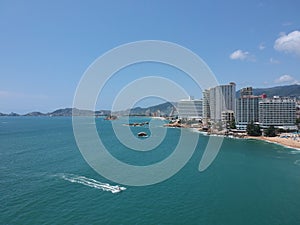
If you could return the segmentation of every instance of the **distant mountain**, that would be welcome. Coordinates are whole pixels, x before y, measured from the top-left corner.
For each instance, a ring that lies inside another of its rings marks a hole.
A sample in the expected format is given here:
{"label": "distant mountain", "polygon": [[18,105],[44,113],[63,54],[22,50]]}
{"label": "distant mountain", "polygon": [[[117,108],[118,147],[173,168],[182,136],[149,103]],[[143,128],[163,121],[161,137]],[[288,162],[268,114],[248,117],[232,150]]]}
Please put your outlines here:
{"label": "distant mountain", "polygon": [[177,104],[175,103],[166,102],[158,105],[152,106],[145,108],[137,107],[130,109],[128,109],[123,111],[119,111],[112,113],[115,115],[126,115],[149,116],[157,116],[164,115],[169,116],[173,114],[176,109],[175,108]]}
{"label": "distant mountain", "polygon": [[[46,113],[37,112],[32,112],[22,115],[23,116],[49,116],[53,117],[64,116],[72,116],[72,112],[74,116],[93,116],[91,115],[100,116],[106,116],[111,114],[111,111],[109,110],[103,110],[95,111],[85,110],[81,110],[74,108],[66,108],[64,109],[59,109],[52,112]],[[18,114],[13,112],[9,114],[0,113],[0,116],[21,116]]]}
{"label": "distant mountain", "polygon": [[[152,106],[146,108],[136,107],[134,108],[116,112],[112,113],[115,115],[129,115],[150,116],[161,116],[159,115],[168,116],[173,115],[176,111],[177,103],[166,102],[158,105]],[[31,112],[22,116],[72,116],[72,112],[76,116],[89,116],[93,115],[98,116],[104,116],[111,115],[111,111],[109,110],[89,111],[91,110],[82,110],[71,108],[67,108],[63,109],[59,109],[52,112],[47,113],[35,112]],[[260,95],[264,93],[269,97],[278,96],[296,97],[300,98],[300,85],[294,85],[280,86],[268,88],[253,88],[253,95]],[[13,112],[9,114],[0,113],[0,116],[21,116],[18,114]],[[237,91],[235,96],[240,97],[240,91]]]}
{"label": "distant mountain", "polygon": [[25,116],[45,116],[48,115],[40,112],[39,112],[31,112],[24,115]]}
{"label": "distant mountain", "polygon": [[8,114],[0,113],[0,116],[21,116],[19,114],[12,112]]}
{"label": "distant mountain", "polygon": [[59,109],[47,114],[49,116],[72,116],[72,113],[77,116],[93,115],[94,113],[93,111],[87,110],[81,110],[74,108],[66,108],[64,109]]}
{"label": "distant mountain", "polygon": [[111,110],[98,110],[100,111],[95,111],[95,116],[106,116],[111,115]]}
{"label": "distant mountain", "polygon": [[[279,96],[294,97],[300,97],[300,85],[294,84],[296,85],[279,86],[268,88],[254,88],[253,90],[253,94],[256,95],[260,95],[264,93],[268,96],[267,97]],[[236,96],[239,97],[240,95],[240,91],[237,91]]]}
{"label": "distant mountain", "polygon": [[111,112],[110,110],[106,110],[94,111],[96,112],[89,110],[82,110],[74,108],[67,108],[63,109],[59,109],[45,115],[50,116],[73,116],[71,115],[78,116],[94,116],[92,115],[99,116],[106,116],[111,114]]}

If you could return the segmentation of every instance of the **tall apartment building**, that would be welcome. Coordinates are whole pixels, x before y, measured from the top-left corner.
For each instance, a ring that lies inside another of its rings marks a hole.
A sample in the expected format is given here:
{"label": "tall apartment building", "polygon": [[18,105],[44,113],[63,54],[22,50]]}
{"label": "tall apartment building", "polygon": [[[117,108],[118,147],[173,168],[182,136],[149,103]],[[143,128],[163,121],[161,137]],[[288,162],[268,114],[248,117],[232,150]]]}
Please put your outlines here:
{"label": "tall apartment building", "polygon": [[204,90],[203,93],[203,102],[202,106],[203,112],[203,120],[204,124],[207,124],[210,118],[210,99],[209,90]]}
{"label": "tall apartment building", "polygon": [[252,87],[245,87],[247,88],[242,88],[240,91],[240,96],[243,97],[241,96],[246,96],[253,95],[253,91]]}
{"label": "tall apartment building", "polygon": [[296,117],[296,103],[295,99],[291,98],[285,98],[275,97],[271,99],[264,99],[260,100],[259,105],[259,122],[261,127],[268,127],[272,125],[276,127],[281,127],[285,129],[296,126],[295,125]]}
{"label": "tall apartment building", "polygon": [[177,105],[178,115],[179,118],[184,119],[198,119],[202,118],[203,113],[202,110],[202,100],[193,99],[191,96],[189,99],[184,99],[179,101]]}
{"label": "tall apartment building", "polygon": [[221,121],[222,119],[222,112],[228,110],[235,111],[235,97],[236,87],[235,83],[232,82],[227,85],[220,85],[209,89],[204,91],[203,94],[203,114],[205,119],[206,115],[211,120],[215,122],[217,121]]}
{"label": "tall apartment building", "polygon": [[222,111],[222,116],[221,114],[222,118],[222,122],[223,122],[228,125],[233,121],[234,121],[235,118],[234,111],[230,110],[225,110],[227,111]]}
{"label": "tall apartment building", "polygon": [[235,119],[237,128],[243,130],[245,130],[248,124],[252,122],[257,123],[259,122],[259,102],[260,96],[253,96],[252,87],[247,87],[240,90],[240,97],[236,99],[236,115]]}
{"label": "tall apartment building", "polygon": [[247,95],[249,96],[244,96],[237,99],[236,102],[236,120],[237,128],[240,129],[246,129],[247,125],[251,123],[251,122],[258,123],[259,121],[259,101],[262,97]]}

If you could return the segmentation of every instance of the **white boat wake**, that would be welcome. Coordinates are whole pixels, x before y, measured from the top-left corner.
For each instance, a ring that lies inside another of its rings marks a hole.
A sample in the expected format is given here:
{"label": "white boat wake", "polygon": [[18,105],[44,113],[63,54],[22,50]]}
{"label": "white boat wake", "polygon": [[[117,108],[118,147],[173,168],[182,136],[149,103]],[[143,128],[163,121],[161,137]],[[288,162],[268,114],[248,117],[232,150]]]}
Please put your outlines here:
{"label": "white boat wake", "polygon": [[105,191],[109,191],[114,194],[126,190],[126,188],[118,185],[111,185],[107,183],[103,183],[93,179],[82,176],[80,176],[72,174],[60,174],[59,177],[65,180],[70,182],[75,183],[83,184],[83,185],[91,187]]}

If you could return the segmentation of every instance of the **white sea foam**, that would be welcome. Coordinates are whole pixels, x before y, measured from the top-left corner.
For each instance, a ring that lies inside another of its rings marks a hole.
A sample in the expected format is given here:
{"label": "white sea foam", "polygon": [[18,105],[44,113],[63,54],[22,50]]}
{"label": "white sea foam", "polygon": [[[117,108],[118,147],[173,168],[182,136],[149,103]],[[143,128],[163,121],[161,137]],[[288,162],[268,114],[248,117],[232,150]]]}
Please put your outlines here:
{"label": "white sea foam", "polygon": [[295,165],[299,165],[300,167],[300,159],[296,160],[294,163]]}
{"label": "white sea foam", "polygon": [[292,155],[296,154],[300,154],[300,150],[299,152],[300,149],[296,150],[294,150],[289,152],[289,154],[294,154]]}
{"label": "white sea foam", "polygon": [[103,183],[93,179],[82,176],[71,174],[60,174],[58,175],[60,178],[73,183],[78,183],[87,186],[105,191],[109,191],[113,193],[118,193],[121,191],[127,190],[125,189],[127,188],[116,185],[114,186],[107,183]]}
{"label": "white sea foam", "polygon": [[201,133],[198,128],[190,128],[191,132],[197,133]]}

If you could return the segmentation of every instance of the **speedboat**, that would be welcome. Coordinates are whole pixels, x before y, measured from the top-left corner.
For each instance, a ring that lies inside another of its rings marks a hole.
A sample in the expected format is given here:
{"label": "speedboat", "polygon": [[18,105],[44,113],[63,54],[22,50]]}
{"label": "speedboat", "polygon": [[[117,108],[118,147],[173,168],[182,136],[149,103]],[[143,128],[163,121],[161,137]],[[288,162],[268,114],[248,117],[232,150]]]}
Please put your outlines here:
{"label": "speedboat", "polygon": [[111,186],[117,189],[118,190],[122,191],[126,190],[126,187],[122,187],[118,185],[114,186]]}
{"label": "speedboat", "polygon": [[118,193],[122,190],[116,189],[112,189],[111,192],[114,193]]}
{"label": "speedboat", "polygon": [[114,186],[112,186],[106,187],[113,193],[118,193],[125,190],[127,189],[125,187],[121,187],[118,185]]}

